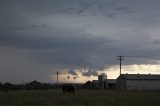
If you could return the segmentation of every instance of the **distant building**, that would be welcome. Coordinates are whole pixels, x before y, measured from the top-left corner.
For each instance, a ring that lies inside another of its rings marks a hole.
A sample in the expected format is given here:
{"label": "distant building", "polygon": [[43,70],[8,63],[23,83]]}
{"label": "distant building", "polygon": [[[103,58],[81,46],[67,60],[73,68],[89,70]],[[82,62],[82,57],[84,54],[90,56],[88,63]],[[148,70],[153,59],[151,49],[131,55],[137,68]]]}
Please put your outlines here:
{"label": "distant building", "polygon": [[108,84],[108,88],[111,89],[116,89],[116,80],[114,79],[107,79]]}
{"label": "distant building", "polygon": [[93,80],[92,83],[92,88],[106,89],[107,87],[107,89],[110,88],[116,88],[116,80],[112,79],[107,79],[107,75],[104,73],[103,73],[98,76],[98,80]]}
{"label": "distant building", "polygon": [[98,78],[98,84],[99,88],[104,88],[108,87],[107,80],[107,75],[104,73],[103,73],[99,75]]}
{"label": "distant building", "polygon": [[99,88],[99,84],[98,80],[93,80],[92,83],[92,88]]}
{"label": "distant building", "polygon": [[130,90],[160,90],[160,75],[143,74],[142,74],[122,74],[117,78],[116,82],[117,84],[117,89]]}

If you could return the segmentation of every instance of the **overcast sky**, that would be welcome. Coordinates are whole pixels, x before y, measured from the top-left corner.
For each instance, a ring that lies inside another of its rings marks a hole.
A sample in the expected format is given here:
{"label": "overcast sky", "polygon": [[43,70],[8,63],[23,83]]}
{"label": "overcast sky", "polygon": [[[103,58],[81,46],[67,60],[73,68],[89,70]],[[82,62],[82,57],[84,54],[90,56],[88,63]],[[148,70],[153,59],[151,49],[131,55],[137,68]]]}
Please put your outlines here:
{"label": "overcast sky", "polygon": [[79,73],[83,72],[86,73],[86,70],[93,70],[88,72],[103,71],[111,68],[114,75],[114,71],[113,67],[118,64],[116,56],[122,55],[123,56],[157,56],[153,58],[140,57],[138,58],[127,58],[124,62],[124,64],[135,69],[135,64],[150,67],[159,67],[160,51],[160,5],[160,0],[0,0],[0,81],[20,82],[25,81],[38,80],[46,82],[50,82],[54,81],[54,75],[56,71],[63,73],[71,69],[80,69]]}

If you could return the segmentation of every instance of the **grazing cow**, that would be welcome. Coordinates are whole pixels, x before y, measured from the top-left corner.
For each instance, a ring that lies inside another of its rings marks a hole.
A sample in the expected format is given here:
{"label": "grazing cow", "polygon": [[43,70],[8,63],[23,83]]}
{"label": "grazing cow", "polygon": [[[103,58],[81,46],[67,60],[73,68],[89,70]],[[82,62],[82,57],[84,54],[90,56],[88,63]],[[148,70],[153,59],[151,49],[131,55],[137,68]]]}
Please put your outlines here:
{"label": "grazing cow", "polygon": [[66,92],[71,93],[76,93],[76,89],[74,85],[68,84],[67,85],[63,85],[62,88],[63,93],[68,93]]}

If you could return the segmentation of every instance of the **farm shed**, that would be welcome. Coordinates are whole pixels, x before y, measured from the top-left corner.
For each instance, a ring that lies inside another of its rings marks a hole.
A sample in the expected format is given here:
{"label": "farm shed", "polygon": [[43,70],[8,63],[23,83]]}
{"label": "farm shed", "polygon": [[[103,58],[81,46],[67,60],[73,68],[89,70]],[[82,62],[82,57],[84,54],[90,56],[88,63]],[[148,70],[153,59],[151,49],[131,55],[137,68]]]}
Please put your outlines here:
{"label": "farm shed", "polygon": [[117,89],[130,90],[160,90],[160,75],[143,74],[142,74],[122,74],[117,78],[116,83],[117,81]]}

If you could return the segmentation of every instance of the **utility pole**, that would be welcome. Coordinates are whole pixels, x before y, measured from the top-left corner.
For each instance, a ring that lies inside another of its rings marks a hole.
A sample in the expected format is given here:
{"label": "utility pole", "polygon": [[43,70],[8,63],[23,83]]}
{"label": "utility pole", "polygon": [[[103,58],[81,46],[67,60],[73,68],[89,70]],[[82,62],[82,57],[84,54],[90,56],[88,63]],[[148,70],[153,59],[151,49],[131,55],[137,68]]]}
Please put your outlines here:
{"label": "utility pole", "polygon": [[57,85],[58,83],[58,78],[59,72],[58,71],[56,72],[57,76]]}
{"label": "utility pole", "polygon": [[124,56],[117,56],[119,61],[120,61],[120,76],[121,74],[121,70],[122,60],[124,60]]}

